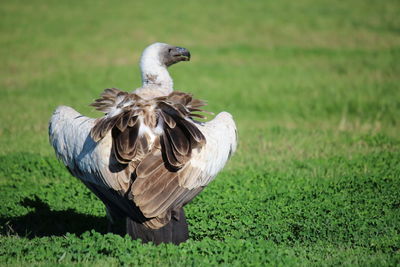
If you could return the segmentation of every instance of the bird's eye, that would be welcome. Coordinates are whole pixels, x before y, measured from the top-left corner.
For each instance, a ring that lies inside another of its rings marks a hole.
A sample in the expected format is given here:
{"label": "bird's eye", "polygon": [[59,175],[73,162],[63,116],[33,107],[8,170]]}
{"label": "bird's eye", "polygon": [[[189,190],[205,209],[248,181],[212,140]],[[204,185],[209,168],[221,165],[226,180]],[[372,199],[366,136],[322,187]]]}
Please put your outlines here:
{"label": "bird's eye", "polygon": [[170,54],[172,50],[172,48],[169,48],[168,51]]}

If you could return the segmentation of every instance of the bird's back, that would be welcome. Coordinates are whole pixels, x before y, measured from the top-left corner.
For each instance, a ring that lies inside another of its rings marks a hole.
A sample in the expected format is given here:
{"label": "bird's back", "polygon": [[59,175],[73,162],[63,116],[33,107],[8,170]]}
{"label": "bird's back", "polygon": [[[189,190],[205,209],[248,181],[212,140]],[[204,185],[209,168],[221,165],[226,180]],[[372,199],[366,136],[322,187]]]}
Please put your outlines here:
{"label": "bird's back", "polygon": [[[50,140],[58,155],[74,176],[80,178],[92,191],[113,190],[139,208],[140,212],[147,219],[145,223],[148,227],[156,229],[168,223],[174,210],[186,204],[210,182],[223,167],[236,147],[236,128],[231,116],[225,112],[220,114],[213,120],[207,123],[199,123],[193,120],[194,117],[204,117],[198,113],[205,102],[193,98],[191,95],[175,91],[169,95],[146,100],[134,93],[130,94],[116,89],[107,89],[92,105],[107,115],[96,120],[88,118],[67,107],[59,107],[53,115],[50,124]],[[121,209],[127,213],[132,212],[131,208],[125,207]],[[129,217],[133,214],[124,214]]]}

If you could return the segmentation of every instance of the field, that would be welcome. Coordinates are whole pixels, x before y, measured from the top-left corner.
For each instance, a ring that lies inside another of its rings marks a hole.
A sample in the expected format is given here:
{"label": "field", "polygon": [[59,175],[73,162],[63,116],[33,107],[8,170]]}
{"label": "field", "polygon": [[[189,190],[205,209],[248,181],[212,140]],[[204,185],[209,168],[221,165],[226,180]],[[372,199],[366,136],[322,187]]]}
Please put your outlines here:
{"label": "field", "polygon": [[[68,265],[203,266],[217,265],[244,266],[276,265],[285,266],[327,265],[391,266],[400,265],[400,6],[399,0],[299,1],[179,0],[117,1],[44,1],[3,1],[0,5],[0,204],[0,265],[51,266],[57,263]],[[188,48],[193,56],[191,62],[179,64],[170,68],[176,89],[192,93],[197,97],[209,101],[208,110],[216,113],[224,110],[232,113],[237,123],[240,143],[237,152],[223,171],[186,209],[190,230],[190,241],[179,246],[143,244],[128,238],[107,233],[104,206],[58,162],[48,142],[47,127],[52,111],[60,104],[71,106],[88,116],[101,116],[87,105],[109,86],[131,91],[141,85],[138,62],[142,49],[156,40]]]}

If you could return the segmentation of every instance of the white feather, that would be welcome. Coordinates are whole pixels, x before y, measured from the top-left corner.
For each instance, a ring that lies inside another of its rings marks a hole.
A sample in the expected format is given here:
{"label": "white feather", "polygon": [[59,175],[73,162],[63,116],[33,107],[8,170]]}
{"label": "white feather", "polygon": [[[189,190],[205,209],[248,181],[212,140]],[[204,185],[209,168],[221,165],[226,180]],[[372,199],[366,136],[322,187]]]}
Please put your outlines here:
{"label": "white feather", "polygon": [[198,127],[206,138],[206,145],[200,150],[193,150],[192,158],[189,163],[192,168],[200,170],[200,173],[188,175],[184,179],[180,181],[181,186],[191,189],[202,186],[205,186],[215,178],[217,174],[221,171],[227,162],[231,154],[235,152],[237,144],[236,126],[231,115],[226,112],[221,112],[212,120],[201,125],[198,125]]}
{"label": "white feather", "polygon": [[[142,79],[143,86],[135,91],[135,93],[140,94],[148,88],[155,90],[161,90],[166,95],[173,91],[173,81],[166,67],[161,64],[159,57],[159,52],[163,47],[168,46],[168,44],[162,43],[154,43],[146,48],[143,53],[140,60],[140,64]],[[149,79],[149,77],[155,80]]]}
{"label": "white feather", "polygon": [[70,107],[61,106],[56,109],[51,118],[49,126],[49,132],[50,142],[54,148],[58,157],[68,168],[75,175],[84,181],[92,183],[117,190],[121,189],[117,179],[108,179],[113,176],[108,167],[110,162],[111,146],[112,144],[111,135],[109,134],[98,143],[94,142],[90,136],[90,131],[94,124],[94,119],[83,116]]}

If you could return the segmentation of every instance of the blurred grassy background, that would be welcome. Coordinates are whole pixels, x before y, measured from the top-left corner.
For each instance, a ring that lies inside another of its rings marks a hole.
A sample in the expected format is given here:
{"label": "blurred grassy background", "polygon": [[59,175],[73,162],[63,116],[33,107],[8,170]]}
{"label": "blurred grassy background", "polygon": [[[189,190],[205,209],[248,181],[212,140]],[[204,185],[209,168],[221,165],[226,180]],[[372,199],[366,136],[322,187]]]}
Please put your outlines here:
{"label": "blurred grassy background", "polygon": [[[27,213],[18,203],[25,197],[38,197],[55,210],[70,209],[97,216],[104,216],[102,206],[56,162],[52,149],[48,143],[47,126],[51,114],[57,105],[69,105],[86,115],[101,116],[87,105],[105,89],[111,86],[130,91],[140,86],[138,63],[140,53],[150,43],[159,41],[188,48],[193,56],[191,62],[178,64],[170,69],[175,83],[175,89],[192,93],[197,97],[209,101],[209,111],[218,112],[224,110],[231,112],[238,123],[240,142],[238,151],[222,174],[195,202],[188,206],[188,217],[192,219],[192,239],[214,238],[216,243],[230,235],[252,242],[256,235],[274,243],[263,248],[272,253],[272,260],[280,257],[281,250],[293,249],[293,242],[306,248],[301,253],[295,248],[284,263],[295,263],[301,258],[306,263],[334,253],[328,264],[346,263],[346,258],[339,254],[345,249],[351,264],[370,263],[369,253],[381,264],[399,262],[399,192],[400,140],[399,136],[400,98],[400,2],[396,0],[375,1],[371,0],[331,1],[312,0],[290,1],[238,1],[151,0],[145,1],[70,1],[2,1],[0,5],[0,157],[0,196],[6,204],[0,211],[4,223]],[[342,217],[354,224],[350,230],[343,222],[331,228],[318,221],[325,216]],[[311,211],[322,208],[319,198],[332,200],[335,215],[316,215]],[[233,221],[245,210],[258,220],[249,237],[249,223],[241,220],[239,228]],[[203,229],[201,223],[218,223],[225,213],[227,228]],[[329,249],[310,257],[310,249],[320,251],[311,244],[327,241],[320,246]],[[293,229],[284,223],[289,218],[301,222],[301,227]],[[374,217],[382,217],[380,224],[383,230],[375,232]],[[4,235],[0,240],[6,245],[17,241]],[[186,248],[195,255],[199,245],[195,243]],[[158,250],[149,247],[148,253],[158,259]],[[36,242],[49,242],[57,247],[57,242],[39,238]],[[307,198],[312,204],[305,202],[302,192],[311,191]],[[388,207],[384,215],[373,207]],[[288,237],[275,237],[279,232],[293,234]],[[78,205],[83,198],[94,204]],[[333,183],[338,193],[328,193]],[[28,244],[26,239],[18,239],[22,247]],[[368,190],[375,183],[380,191]],[[66,183],[72,187],[60,194]],[[372,198],[375,204],[360,204]],[[23,262],[24,254],[19,251],[18,255]],[[212,208],[218,202],[221,210]],[[357,200],[350,198],[358,191]],[[292,215],[302,209],[304,214]],[[351,239],[346,235],[356,231]],[[211,263],[217,257],[211,253]],[[364,236],[362,230],[373,234]],[[304,231],[300,237],[294,233]],[[217,263],[230,262],[218,259]],[[347,207],[342,215],[342,205]],[[360,215],[355,219],[353,211]],[[4,252],[5,258],[12,252]]]}
{"label": "blurred grassy background", "polygon": [[29,151],[47,154],[52,153],[47,143],[46,129],[49,115],[58,104],[70,105],[86,114],[95,115],[87,105],[105,88],[114,87],[130,90],[140,86],[138,60],[142,49],[155,40],[188,47],[193,55],[191,63],[171,67],[176,89],[193,92],[197,96],[208,100],[213,111],[228,110],[237,118],[242,135],[247,136],[247,128],[270,125],[351,131],[376,132],[384,131],[393,136],[397,135],[400,92],[399,88],[400,26],[398,1],[333,1],[329,2],[309,0],[296,1],[224,1],[220,2],[176,1],[150,1],[146,2],[70,1],[66,2],[46,1],[8,1],[1,4],[1,96],[1,140],[2,154],[14,151]]}

